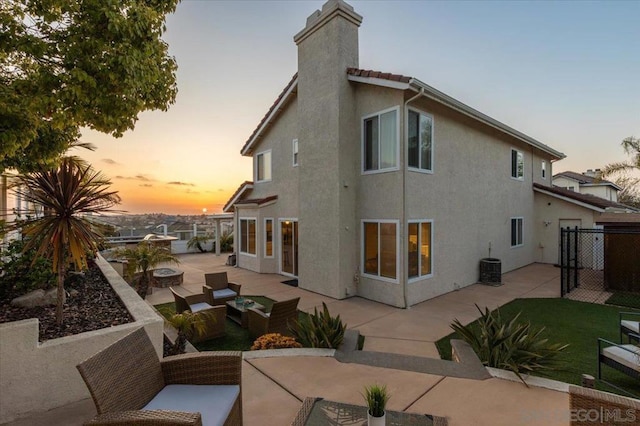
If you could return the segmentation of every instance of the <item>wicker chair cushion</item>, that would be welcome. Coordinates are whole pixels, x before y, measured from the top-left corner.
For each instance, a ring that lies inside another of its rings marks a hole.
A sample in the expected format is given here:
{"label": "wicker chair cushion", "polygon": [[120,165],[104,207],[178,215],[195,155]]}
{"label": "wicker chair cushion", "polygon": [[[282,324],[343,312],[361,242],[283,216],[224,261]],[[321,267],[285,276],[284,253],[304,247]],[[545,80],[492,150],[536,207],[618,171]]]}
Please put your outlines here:
{"label": "wicker chair cushion", "polygon": [[621,326],[624,328],[636,333],[640,333],[640,322],[636,321],[624,320],[621,321]]}
{"label": "wicker chair cushion", "polygon": [[223,426],[234,404],[240,393],[240,387],[237,385],[168,385],[163,389],[142,409],[147,410],[165,410],[187,412],[200,412],[203,426]]}
{"label": "wicker chair cushion", "polygon": [[202,303],[198,303],[190,305],[191,312],[195,313],[203,310],[212,308],[212,306],[205,302],[200,302]]}
{"label": "wicker chair cushion", "polygon": [[237,293],[230,289],[226,288],[224,289],[218,290],[214,290],[213,293],[213,298],[216,299],[231,297],[233,297],[237,296]]}
{"label": "wicker chair cushion", "polygon": [[640,349],[636,346],[627,344],[627,345],[612,346],[602,349],[602,354],[608,358],[634,370],[640,372]]}

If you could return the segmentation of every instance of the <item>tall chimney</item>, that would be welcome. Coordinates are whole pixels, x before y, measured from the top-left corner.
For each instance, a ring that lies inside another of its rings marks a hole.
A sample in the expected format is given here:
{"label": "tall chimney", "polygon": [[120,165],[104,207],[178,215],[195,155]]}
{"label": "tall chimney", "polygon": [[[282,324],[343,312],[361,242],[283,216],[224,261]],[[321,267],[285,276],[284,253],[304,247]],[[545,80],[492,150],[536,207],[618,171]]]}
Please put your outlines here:
{"label": "tall chimney", "polygon": [[294,40],[298,47],[298,91],[297,95],[299,158],[300,169],[299,180],[299,245],[302,249],[299,254],[299,279],[301,287],[339,298],[345,297],[352,282],[357,263],[356,235],[358,227],[355,218],[355,186],[357,167],[353,162],[353,158],[358,158],[359,125],[355,115],[353,88],[347,78],[347,67],[358,67],[358,29],[362,19],[351,6],[341,0],[328,0],[321,9],[309,16],[304,29],[294,36]]}

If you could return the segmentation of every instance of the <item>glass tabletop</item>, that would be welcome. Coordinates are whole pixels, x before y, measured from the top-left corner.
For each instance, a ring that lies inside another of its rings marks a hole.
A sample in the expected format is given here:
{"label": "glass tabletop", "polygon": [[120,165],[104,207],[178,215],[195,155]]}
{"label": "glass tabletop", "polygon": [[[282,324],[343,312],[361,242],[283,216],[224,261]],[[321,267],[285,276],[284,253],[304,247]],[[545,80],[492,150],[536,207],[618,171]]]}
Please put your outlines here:
{"label": "glass tabletop", "polygon": [[[264,306],[256,302],[249,299],[243,299],[243,303],[238,303],[234,300],[228,301],[226,302],[227,306],[231,307],[237,310],[237,311],[244,312],[248,309],[251,308],[256,308],[260,310],[264,310]],[[249,304],[247,304],[247,300],[248,301],[252,302]]]}
{"label": "glass tabletop", "polygon": [[[320,398],[307,398],[302,407],[294,424],[299,425],[315,426],[336,425],[349,425],[358,426],[367,425],[367,408],[364,406],[359,406],[331,401]],[[423,414],[419,414],[391,411],[386,411],[386,425],[389,426],[403,425],[410,426],[414,425],[443,426],[447,424],[446,419],[440,417]]]}

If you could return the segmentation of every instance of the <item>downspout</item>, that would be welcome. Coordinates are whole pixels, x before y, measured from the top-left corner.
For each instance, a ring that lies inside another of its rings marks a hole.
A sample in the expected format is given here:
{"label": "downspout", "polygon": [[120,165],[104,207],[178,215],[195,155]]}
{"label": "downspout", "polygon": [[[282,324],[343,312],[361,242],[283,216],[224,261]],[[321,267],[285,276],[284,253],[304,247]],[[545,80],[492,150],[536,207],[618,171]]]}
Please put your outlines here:
{"label": "downspout", "polygon": [[402,288],[404,308],[407,309],[409,308],[407,292],[408,278],[408,269],[407,265],[408,255],[408,246],[407,242],[408,234],[408,228],[407,223],[408,219],[407,210],[407,187],[408,165],[408,137],[407,133],[408,127],[406,124],[408,123],[408,104],[425,95],[424,88],[420,88],[420,91],[414,96],[404,102],[403,115],[403,141],[404,141],[402,173],[402,223],[401,227],[404,238],[402,239],[404,242],[402,250],[403,267]]}

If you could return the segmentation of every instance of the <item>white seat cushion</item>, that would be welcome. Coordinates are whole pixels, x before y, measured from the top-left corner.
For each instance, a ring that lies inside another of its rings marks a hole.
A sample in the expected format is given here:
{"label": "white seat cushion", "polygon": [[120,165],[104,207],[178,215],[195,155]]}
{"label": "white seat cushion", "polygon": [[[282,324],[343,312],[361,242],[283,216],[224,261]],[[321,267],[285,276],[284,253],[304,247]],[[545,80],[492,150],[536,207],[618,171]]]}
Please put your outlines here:
{"label": "white seat cushion", "polygon": [[216,299],[222,298],[233,297],[237,296],[236,292],[232,290],[227,288],[228,289],[214,290],[213,293],[213,298]]}
{"label": "white seat cushion", "polygon": [[640,333],[640,322],[638,321],[622,320],[620,324],[624,328],[631,331],[636,333],[636,334]]}
{"label": "white seat cushion", "polygon": [[207,309],[212,308],[212,306],[205,302],[200,302],[202,303],[198,303],[191,305],[190,304],[191,311],[194,313]]}
{"label": "white seat cushion", "polygon": [[607,347],[602,350],[602,354],[608,358],[628,367],[636,371],[640,371],[640,348],[634,345],[626,344],[628,345],[620,345]]}
{"label": "white seat cushion", "polygon": [[182,385],[177,384],[165,386],[142,410],[164,410],[188,412],[200,412],[203,426],[214,426],[223,425],[229,414],[240,391],[239,385]]}

